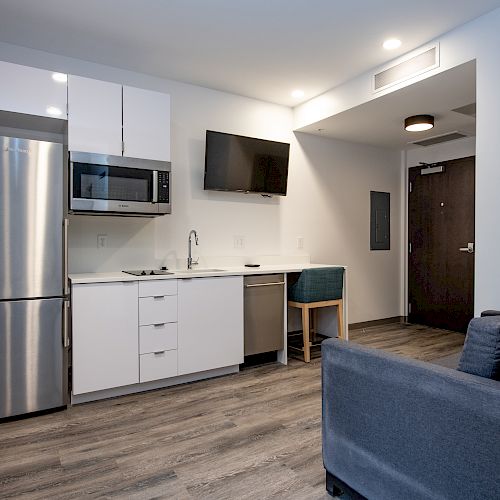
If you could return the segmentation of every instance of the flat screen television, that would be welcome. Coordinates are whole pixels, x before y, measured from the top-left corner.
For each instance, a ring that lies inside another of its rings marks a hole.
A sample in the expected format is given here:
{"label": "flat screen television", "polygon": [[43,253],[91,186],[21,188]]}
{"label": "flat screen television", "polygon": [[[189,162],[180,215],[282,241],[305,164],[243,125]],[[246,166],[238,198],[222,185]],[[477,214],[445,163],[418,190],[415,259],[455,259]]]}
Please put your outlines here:
{"label": "flat screen television", "polygon": [[204,190],[231,191],[250,193],[259,193],[265,195],[286,195],[288,170],[289,152],[290,144],[272,141],[206,130],[205,170]]}

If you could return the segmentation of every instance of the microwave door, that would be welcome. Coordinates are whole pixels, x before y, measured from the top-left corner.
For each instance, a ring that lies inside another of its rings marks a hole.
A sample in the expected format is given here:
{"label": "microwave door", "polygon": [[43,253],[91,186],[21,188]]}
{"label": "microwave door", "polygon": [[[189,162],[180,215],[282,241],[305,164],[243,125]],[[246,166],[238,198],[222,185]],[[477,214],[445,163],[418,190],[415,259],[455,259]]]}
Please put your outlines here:
{"label": "microwave door", "polygon": [[72,187],[71,207],[73,211],[151,214],[158,214],[158,207],[153,201],[156,188],[154,171],[144,169],[76,162],[72,162]]}

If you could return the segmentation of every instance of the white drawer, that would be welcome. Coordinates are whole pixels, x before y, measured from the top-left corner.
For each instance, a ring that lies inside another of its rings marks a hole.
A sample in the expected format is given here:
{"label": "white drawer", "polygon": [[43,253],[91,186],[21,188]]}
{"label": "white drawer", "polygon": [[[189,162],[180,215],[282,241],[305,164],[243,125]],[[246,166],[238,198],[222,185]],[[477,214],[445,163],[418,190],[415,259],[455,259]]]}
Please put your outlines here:
{"label": "white drawer", "polygon": [[140,383],[177,376],[178,371],[177,368],[177,350],[166,350],[161,352],[145,354],[140,355]]}
{"label": "white drawer", "polygon": [[167,280],[159,280],[139,281],[139,297],[163,296],[166,295],[177,295],[177,279],[169,279]]}
{"label": "white drawer", "polygon": [[156,296],[154,297],[147,297],[139,298],[139,326],[165,323],[177,322],[177,296]]}
{"label": "white drawer", "polygon": [[157,351],[177,349],[177,323],[164,323],[155,325],[141,326],[139,329],[140,354],[152,353]]}

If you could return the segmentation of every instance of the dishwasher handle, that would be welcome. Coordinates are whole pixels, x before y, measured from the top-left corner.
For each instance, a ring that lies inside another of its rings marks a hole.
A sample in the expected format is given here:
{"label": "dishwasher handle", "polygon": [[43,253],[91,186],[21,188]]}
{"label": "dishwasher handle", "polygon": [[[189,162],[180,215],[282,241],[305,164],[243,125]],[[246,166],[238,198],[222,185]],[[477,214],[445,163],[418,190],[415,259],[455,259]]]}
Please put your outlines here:
{"label": "dishwasher handle", "polygon": [[245,284],[245,288],[249,288],[260,287],[270,286],[285,285],[285,282],[283,281],[279,282],[262,283],[254,284]]}

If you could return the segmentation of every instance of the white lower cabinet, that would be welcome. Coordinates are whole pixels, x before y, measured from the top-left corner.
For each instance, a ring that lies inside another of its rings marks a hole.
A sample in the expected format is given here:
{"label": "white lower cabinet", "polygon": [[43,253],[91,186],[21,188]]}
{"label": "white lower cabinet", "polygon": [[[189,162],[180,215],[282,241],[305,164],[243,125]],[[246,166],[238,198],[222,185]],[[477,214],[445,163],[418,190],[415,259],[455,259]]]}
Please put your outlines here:
{"label": "white lower cabinet", "polygon": [[177,323],[162,323],[160,324],[141,326],[139,328],[139,344],[140,354],[145,354],[165,350],[177,350]]}
{"label": "white lower cabinet", "polygon": [[229,276],[171,280],[139,281],[77,284],[72,286],[73,384],[73,394],[77,395],[159,380],[236,365],[243,362],[244,341],[243,334],[243,276]]}
{"label": "white lower cabinet", "polygon": [[177,321],[177,296],[155,296],[153,297],[143,297],[139,298],[139,325],[143,326],[144,325],[159,324]]}
{"label": "white lower cabinet", "polygon": [[111,283],[79,284],[72,286],[72,316],[73,394],[80,394],[139,383],[138,300],[138,282],[113,282]]}
{"label": "white lower cabinet", "polygon": [[178,330],[177,319],[177,280],[158,280],[154,281],[139,281],[139,341],[140,363],[140,382],[143,383],[177,376],[178,372],[177,365]]}
{"label": "white lower cabinet", "polygon": [[177,375],[178,369],[177,350],[165,350],[158,352],[143,354],[140,357],[140,381],[141,383],[173,377]]}
{"label": "white lower cabinet", "polygon": [[230,276],[228,277],[215,277],[184,279],[178,281],[178,374],[181,375],[236,365],[243,362],[243,348],[244,344],[243,329],[243,276]]}

